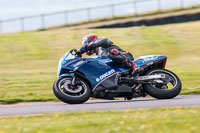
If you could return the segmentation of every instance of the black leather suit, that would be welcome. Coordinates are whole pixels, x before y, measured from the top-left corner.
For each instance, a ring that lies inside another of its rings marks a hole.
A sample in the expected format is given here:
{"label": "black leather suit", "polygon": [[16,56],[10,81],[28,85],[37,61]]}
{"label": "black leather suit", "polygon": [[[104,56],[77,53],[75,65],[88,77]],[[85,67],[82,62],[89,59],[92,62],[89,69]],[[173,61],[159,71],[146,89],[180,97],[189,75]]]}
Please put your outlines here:
{"label": "black leather suit", "polygon": [[[123,50],[119,47],[115,45],[114,44],[113,42],[106,38],[102,37],[98,38],[97,39],[94,43],[93,43],[88,46],[85,47],[85,51],[84,49],[83,51],[84,48],[82,48],[80,49],[81,53],[85,53],[83,52],[88,51],[95,50],[96,55],[101,56],[107,56],[113,60],[115,62],[119,64],[125,64],[125,65],[133,70],[134,70],[132,62],[134,59],[131,53],[127,52]],[[116,52],[117,50],[119,52]],[[113,52],[114,50],[115,52]]]}

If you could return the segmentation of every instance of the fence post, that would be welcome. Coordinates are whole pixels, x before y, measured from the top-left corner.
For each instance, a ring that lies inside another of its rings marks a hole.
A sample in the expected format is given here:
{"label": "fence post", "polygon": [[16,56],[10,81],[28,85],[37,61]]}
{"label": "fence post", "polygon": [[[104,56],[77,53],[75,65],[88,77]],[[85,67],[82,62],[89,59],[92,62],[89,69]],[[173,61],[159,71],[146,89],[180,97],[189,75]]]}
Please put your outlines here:
{"label": "fence post", "polygon": [[161,10],[161,0],[158,0],[158,9],[160,13]]}
{"label": "fence post", "polygon": [[41,18],[42,29],[45,29],[45,15],[43,14],[42,13]]}
{"label": "fence post", "polygon": [[21,26],[21,32],[24,32],[24,18],[22,17],[20,18]]}
{"label": "fence post", "polygon": [[92,20],[91,19],[90,12],[90,8],[87,8],[88,21]]}
{"label": "fence post", "polygon": [[134,12],[137,17],[137,1],[133,1],[133,11],[136,11]]}
{"label": "fence post", "polygon": [[111,5],[111,9],[112,17],[116,16],[115,15],[114,10],[114,4]]}
{"label": "fence post", "polygon": [[67,25],[68,21],[68,12],[66,10],[65,15],[65,22]]}

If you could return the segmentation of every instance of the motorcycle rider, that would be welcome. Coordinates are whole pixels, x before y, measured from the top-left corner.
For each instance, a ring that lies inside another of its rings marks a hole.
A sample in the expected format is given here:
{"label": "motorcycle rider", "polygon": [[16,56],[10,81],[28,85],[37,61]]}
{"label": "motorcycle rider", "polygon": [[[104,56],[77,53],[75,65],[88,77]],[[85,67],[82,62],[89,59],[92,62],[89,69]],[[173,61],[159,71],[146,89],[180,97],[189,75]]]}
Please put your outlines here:
{"label": "motorcycle rider", "polygon": [[134,59],[131,53],[127,52],[123,50],[119,47],[114,44],[113,42],[108,39],[104,37],[99,37],[98,35],[94,34],[89,34],[84,37],[82,41],[82,47],[79,49],[81,50],[76,53],[79,55],[85,53],[90,56],[91,55],[95,53],[96,55],[101,56],[107,56],[112,59],[115,63],[121,64],[125,64],[126,66],[132,70],[132,74],[134,75],[134,71],[137,67],[133,62]]}

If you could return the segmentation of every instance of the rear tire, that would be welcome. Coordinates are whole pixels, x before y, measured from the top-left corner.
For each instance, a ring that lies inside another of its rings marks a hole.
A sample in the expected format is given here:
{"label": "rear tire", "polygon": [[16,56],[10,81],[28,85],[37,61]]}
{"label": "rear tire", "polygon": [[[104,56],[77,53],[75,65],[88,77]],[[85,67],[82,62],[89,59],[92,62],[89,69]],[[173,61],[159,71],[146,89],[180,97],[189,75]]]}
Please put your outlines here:
{"label": "rear tire", "polygon": [[78,91],[76,92],[72,90],[71,89],[71,92],[69,88],[65,89],[67,85],[63,85],[67,83],[67,82],[71,82],[72,78],[70,77],[62,77],[58,79],[54,82],[53,87],[53,91],[56,97],[60,100],[66,103],[71,104],[79,104],[83,103],[87,101],[91,95],[91,90],[87,83],[83,80],[80,80],[81,86],[80,84],[78,88],[77,89]]}
{"label": "rear tire", "polygon": [[151,84],[144,84],[144,89],[146,93],[155,98],[160,99],[170,99],[175,97],[181,92],[182,86],[180,79],[172,72],[170,71],[169,70],[156,68],[157,69],[152,69],[147,72],[145,76],[150,75],[157,73],[165,74],[166,75],[170,78],[171,78],[172,81],[170,83],[172,82],[173,84],[173,88],[169,90],[167,89],[163,89],[156,87]]}

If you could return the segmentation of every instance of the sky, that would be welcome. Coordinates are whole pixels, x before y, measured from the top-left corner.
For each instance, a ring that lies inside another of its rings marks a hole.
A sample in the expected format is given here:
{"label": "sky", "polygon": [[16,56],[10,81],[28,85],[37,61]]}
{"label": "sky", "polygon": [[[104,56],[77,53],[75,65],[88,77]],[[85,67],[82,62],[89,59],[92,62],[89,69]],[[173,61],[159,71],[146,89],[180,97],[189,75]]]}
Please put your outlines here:
{"label": "sky", "polygon": [[24,16],[28,16],[46,13],[69,10],[82,8],[98,6],[103,5],[108,5],[108,4],[124,2],[129,1],[134,1],[132,0],[98,0],[100,1],[96,0],[94,3],[94,0],[0,0],[0,20],[4,19],[15,18]]}

